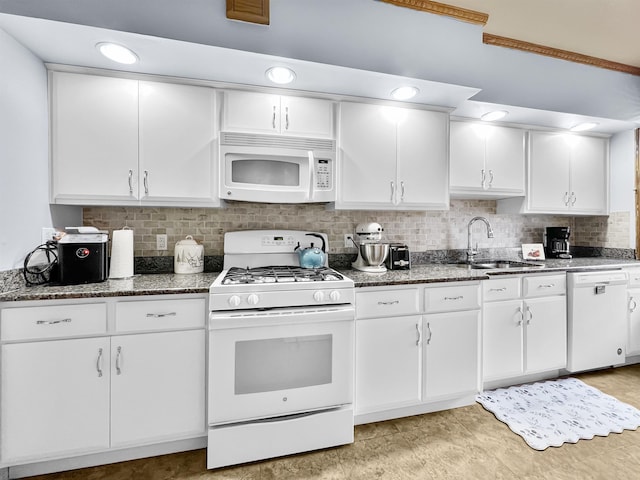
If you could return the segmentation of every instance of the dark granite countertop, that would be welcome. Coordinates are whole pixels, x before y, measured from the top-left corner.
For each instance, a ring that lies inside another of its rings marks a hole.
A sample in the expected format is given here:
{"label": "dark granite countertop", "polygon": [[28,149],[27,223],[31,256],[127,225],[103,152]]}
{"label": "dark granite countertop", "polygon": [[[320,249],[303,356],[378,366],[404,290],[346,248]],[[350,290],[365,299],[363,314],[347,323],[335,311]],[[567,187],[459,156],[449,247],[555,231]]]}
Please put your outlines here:
{"label": "dark granite countertop", "polygon": [[343,269],[339,271],[354,281],[356,287],[383,286],[410,284],[482,280],[498,275],[549,273],[564,271],[587,271],[611,269],[618,269],[633,266],[640,267],[640,261],[626,259],[598,258],[576,258],[568,260],[558,259],[549,259],[545,261],[534,262],[545,266],[538,268],[512,268],[500,270],[473,269],[464,264],[435,264],[415,265],[409,270],[396,270],[383,273],[368,273],[352,269]]}
{"label": "dark granite countertop", "polygon": [[0,302],[9,301],[44,300],[126,296],[175,294],[200,293],[208,293],[211,284],[220,272],[183,275],[185,274],[150,274],[136,275],[127,279],[110,279],[103,282],[79,285],[57,286],[26,286],[0,294]]}

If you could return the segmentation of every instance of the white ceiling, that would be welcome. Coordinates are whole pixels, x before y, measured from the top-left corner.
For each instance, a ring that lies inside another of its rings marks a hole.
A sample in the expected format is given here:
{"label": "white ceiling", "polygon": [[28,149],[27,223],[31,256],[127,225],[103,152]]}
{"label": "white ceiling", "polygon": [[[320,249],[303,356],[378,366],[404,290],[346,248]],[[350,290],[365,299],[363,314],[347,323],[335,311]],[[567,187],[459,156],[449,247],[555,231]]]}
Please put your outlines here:
{"label": "white ceiling", "polygon": [[[271,0],[271,26],[263,26],[227,20],[223,0],[135,0],[85,0],[79,3],[75,0],[0,0],[0,27],[46,62],[191,78],[230,84],[268,86],[263,72],[274,63],[291,65],[297,72],[297,79],[292,88],[298,91],[320,92],[334,96],[360,96],[387,100],[392,88],[404,82],[417,85],[422,93],[411,102],[451,108],[454,115],[475,118],[488,109],[506,107],[512,113],[505,121],[562,128],[567,128],[582,120],[594,120],[600,123],[597,132],[610,133],[631,129],[640,124],[640,77],[518,51],[482,44],[482,27],[373,0]],[[106,40],[118,41],[132,47],[140,57],[140,63],[132,67],[117,67],[97,55],[94,43]],[[478,4],[525,4],[521,0],[498,1],[467,1],[481,11]],[[492,12],[484,31],[514,37],[509,33],[491,30]],[[572,0],[563,3],[584,3],[588,0]],[[464,0],[451,0],[451,4],[461,4]]]}
{"label": "white ceiling", "polygon": [[640,67],[640,1],[636,0],[486,0],[444,0],[444,3],[489,14],[489,19],[483,31],[492,34],[538,44],[633,66]]}

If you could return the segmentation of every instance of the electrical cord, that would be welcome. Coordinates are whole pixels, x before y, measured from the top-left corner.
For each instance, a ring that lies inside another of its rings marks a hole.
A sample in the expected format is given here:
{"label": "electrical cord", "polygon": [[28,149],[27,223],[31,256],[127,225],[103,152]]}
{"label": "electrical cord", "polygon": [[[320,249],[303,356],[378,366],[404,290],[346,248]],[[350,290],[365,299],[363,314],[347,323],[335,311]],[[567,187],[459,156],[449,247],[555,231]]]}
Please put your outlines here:
{"label": "electrical cord", "polygon": [[23,274],[25,281],[28,286],[41,285],[49,282],[53,280],[57,272],[58,263],[57,246],[57,241],[49,241],[38,246],[26,256],[24,263]]}

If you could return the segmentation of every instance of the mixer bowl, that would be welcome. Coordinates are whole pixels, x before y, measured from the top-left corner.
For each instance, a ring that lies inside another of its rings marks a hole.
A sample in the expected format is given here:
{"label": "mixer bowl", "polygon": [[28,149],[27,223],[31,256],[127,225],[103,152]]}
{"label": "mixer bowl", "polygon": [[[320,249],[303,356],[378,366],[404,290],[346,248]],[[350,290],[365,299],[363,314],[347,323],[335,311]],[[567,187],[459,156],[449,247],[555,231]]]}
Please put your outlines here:
{"label": "mixer bowl", "polygon": [[389,244],[377,243],[365,243],[359,245],[360,254],[362,258],[367,265],[376,267],[382,265],[386,259],[389,252]]}

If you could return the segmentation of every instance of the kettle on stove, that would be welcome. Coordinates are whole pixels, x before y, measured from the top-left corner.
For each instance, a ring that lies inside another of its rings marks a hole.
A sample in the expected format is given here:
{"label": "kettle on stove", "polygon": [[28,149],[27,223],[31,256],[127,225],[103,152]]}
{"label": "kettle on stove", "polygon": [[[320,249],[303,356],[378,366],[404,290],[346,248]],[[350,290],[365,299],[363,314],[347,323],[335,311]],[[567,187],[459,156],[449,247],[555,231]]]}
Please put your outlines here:
{"label": "kettle on stove", "polygon": [[305,235],[313,236],[322,239],[322,248],[315,247],[313,242],[308,248],[302,248],[299,243],[293,250],[298,252],[300,268],[321,268],[325,266],[326,256],[325,245],[325,241],[322,235],[315,233],[308,233]]}

